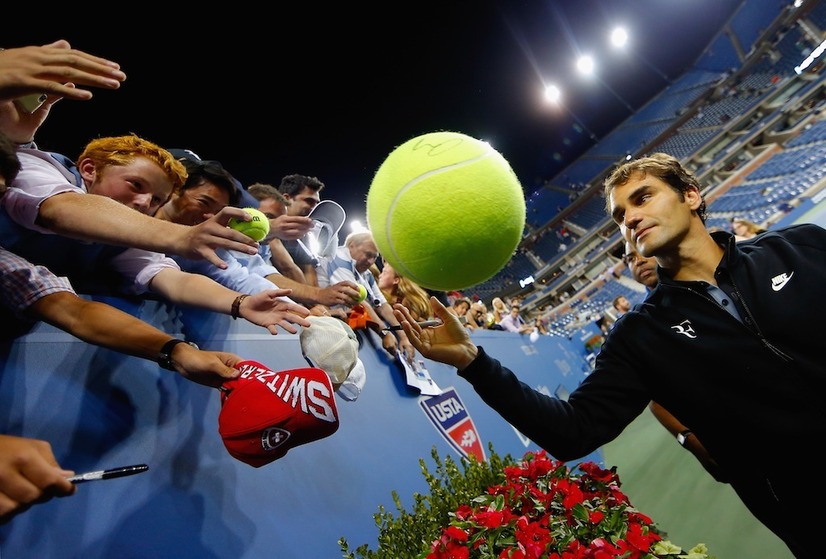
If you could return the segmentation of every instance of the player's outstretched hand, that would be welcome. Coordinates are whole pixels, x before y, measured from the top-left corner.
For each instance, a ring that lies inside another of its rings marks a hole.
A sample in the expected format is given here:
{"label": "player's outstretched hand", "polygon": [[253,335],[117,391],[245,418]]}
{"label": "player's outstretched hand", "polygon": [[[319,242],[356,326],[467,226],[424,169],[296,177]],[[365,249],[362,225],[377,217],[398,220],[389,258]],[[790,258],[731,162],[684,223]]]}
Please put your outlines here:
{"label": "player's outstretched hand", "polygon": [[427,358],[450,365],[455,366],[458,370],[462,370],[474,360],[478,352],[476,345],[472,342],[467,330],[459,320],[457,316],[453,314],[435,297],[431,297],[430,302],[435,317],[441,320],[443,324],[436,327],[420,327],[404,306],[400,304],[394,304],[394,314],[399,321],[410,342],[417,351]]}

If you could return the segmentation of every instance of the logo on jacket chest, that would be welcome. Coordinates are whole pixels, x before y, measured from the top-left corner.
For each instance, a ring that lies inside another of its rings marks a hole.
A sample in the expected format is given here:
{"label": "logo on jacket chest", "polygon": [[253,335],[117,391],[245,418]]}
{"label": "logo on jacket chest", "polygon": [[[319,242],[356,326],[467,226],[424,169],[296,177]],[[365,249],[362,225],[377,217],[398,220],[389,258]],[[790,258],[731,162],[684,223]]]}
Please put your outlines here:
{"label": "logo on jacket chest", "polygon": [[674,331],[687,337],[693,339],[695,339],[697,336],[695,331],[689,320],[685,320],[677,325],[672,325],[671,327]]}
{"label": "logo on jacket chest", "polygon": [[785,286],[792,277],[794,273],[793,271],[790,273],[783,273],[776,276],[772,278],[771,282],[771,286],[774,291],[779,291],[785,287]]}

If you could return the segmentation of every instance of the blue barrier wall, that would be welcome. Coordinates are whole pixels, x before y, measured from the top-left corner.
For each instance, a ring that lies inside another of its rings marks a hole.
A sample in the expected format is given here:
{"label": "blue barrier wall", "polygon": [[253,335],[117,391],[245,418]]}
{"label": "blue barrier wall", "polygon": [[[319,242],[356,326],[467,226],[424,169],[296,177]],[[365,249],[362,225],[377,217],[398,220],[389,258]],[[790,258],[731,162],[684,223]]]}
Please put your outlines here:
{"label": "blue barrier wall", "polygon": [[[405,506],[412,506],[412,493],[428,491],[418,463],[423,457],[432,467],[431,450],[435,445],[440,455],[460,456],[455,446],[436,429],[419,402],[425,398],[406,384],[403,369],[384,352],[376,335],[360,333],[360,355],[369,376],[360,398],[352,403],[337,397],[341,428],[331,437],[292,449],[283,459],[257,469],[231,458],[217,434],[218,391],[185,380],[149,362],[86,344],[45,324],[38,324],[32,332],[3,348],[0,366],[0,432],[49,440],[61,465],[82,472],[145,462],[151,470],[137,476],[83,484],[74,496],[38,505],[0,528],[0,557],[4,559],[32,557],[100,559],[123,558],[341,558],[337,540],[344,536],[353,548],[365,543],[375,550],[378,531],[373,518],[380,504],[394,512],[391,491],[398,491]],[[278,370],[305,366],[296,334],[270,335],[266,330],[213,313],[181,311],[159,302],[134,303],[119,299],[100,298],[168,332],[187,337],[207,349],[230,351]],[[571,392],[587,372],[583,346],[576,338],[542,337],[532,343],[528,336],[483,330],[473,339],[534,387],[549,393]],[[453,368],[425,360],[426,368],[440,388],[452,391],[473,422],[485,452],[490,441],[498,454],[519,457],[536,447],[489,409]],[[584,458],[601,462],[600,452]]]}

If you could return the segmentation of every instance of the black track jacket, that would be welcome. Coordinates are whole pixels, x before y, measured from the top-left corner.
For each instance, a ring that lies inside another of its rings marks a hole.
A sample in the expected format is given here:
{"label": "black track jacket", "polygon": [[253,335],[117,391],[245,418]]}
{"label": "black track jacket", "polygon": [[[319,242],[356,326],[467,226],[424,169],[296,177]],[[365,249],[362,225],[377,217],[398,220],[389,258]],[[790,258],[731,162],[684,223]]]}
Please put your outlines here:
{"label": "black track jacket", "polygon": [[530,388],[480,348],[479,355],[460,375],[471,383],[482,399],[512,425],[560,460],[578,459],[617,437],[654,399],[694,431],[725,473],[735,477],[739,468],[749,468],[749,476],[770,477],[787,461],[804,456],[826,439],[826,260],[826,229],[805,223],[770,232],[736,244],[729,233],[714,233],[714,238],[726,251],[716,274],[730,273],[729,297],[739,298],[742,323],[730,315],[696,282],[676,282],[660,274],[660,284],[645,301],[616,321],[596,360],[594,369],[566,401],[544,395]]}

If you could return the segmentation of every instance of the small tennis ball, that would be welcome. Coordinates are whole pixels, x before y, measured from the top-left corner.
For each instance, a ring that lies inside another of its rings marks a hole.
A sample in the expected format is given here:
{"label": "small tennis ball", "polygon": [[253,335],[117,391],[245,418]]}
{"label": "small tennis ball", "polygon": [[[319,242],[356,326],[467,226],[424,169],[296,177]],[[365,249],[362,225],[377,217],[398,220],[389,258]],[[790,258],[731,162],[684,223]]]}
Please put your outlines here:
{"label": "small tennis ball", "polygon": [[526,206],[522,186],[506,159],[486,142],[456,132],[434,132],[412,138],[392,151],[376,172],[369,188],[366,201],[367,220],[380,254],[401,275],[427,288],[448,291],[472,287],[491,278],[510,260],[522,237],[526,219]]}
{"label": "small tennis ball", "polygon": [[252,217],[252,221],[243,221],[232,217],[228,222],[228,226],[245,234],[256,241],[260,241],[266,237],[270,229],[269,219],[258,209],[248,207],[243,209]]}
{"label": "small tennis ball", "polygon": [[365,300],[366,299],[368,294],[366,289],[364,285],[359,284],[358,287],[359,294],[357,299],[356,300],[357,302],[361,302]]}

